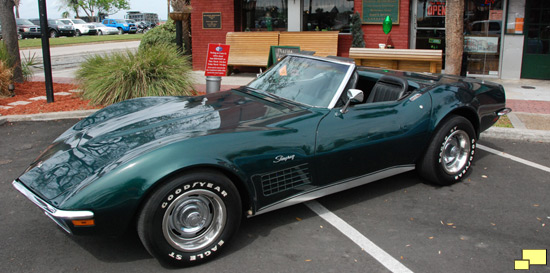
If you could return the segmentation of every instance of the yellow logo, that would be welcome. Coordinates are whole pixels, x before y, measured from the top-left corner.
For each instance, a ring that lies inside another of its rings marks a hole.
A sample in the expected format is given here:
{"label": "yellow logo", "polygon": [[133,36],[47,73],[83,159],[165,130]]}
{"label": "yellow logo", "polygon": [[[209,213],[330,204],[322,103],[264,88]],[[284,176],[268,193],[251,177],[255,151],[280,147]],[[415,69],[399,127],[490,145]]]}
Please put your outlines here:
{"label": "yellow logo", "polygon": [[546,265],[547,263],[547,250],[545,249],[523,249],[522,252],[522,259],[520,260],[515,260],[514,269],[517,270],[529,270],[531,265]]}

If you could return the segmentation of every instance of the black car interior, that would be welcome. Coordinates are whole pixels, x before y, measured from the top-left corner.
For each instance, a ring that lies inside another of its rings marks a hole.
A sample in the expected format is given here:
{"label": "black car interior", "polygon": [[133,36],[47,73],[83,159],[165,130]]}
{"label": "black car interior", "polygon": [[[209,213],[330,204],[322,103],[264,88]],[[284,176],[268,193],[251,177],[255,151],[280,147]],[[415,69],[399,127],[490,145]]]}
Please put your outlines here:
{"label": "black car interior", "polygon": [[407,96],[414,91],[418,87],[411,86],[406,78],[395,75],[391,75],[362,71],[356,71],[350,80],[346,90],[352,88],[361,90],[364,94],[364,101],[355,104],[366,103],[371,103],[393,101],[399,100]]}

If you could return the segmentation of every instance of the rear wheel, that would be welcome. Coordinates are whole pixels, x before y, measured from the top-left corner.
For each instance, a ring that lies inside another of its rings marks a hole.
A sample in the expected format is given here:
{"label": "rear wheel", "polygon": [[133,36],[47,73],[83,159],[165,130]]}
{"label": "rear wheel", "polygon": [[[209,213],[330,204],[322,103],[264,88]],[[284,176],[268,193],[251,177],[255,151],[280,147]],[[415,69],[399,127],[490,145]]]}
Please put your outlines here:
{"label": "rear wheel", "polygon": [[58,35],[57,31],[53,30],[51,30],[50,33],[50,38],[54,38],[58,37]]}
{"label": "rear wheel", "polygon": [[209,260],[216,256],[237,231],[241,218],[241,201],[238,191],[228,178],[217,172],[204,170],[190,173],[170,180],[154,192],[146,202],[139,215],[137,226],[138,233],[142,242],[148,251],[161,262],[173,266],[181,267],[195,265]]}
{"label": "rear wheel", "polygon": [[122,35],[124,32],[122,28],[118,28],[118,35]]}
{"label": "rear wheel", "polygon": [[80,30],[77,29],[75,35],[76,36],[78,37],[82,35],[80,31]]}
{"label": "rear wheel", "polygon": [[460,180],[468,174],[475,153],[476,141],[475,131],[471,123],[464,117],[453,115],[442,121],[435,134],[423,158],[417,165],[417,169],[422,176],[435,184],[444,185],[449,185]]}

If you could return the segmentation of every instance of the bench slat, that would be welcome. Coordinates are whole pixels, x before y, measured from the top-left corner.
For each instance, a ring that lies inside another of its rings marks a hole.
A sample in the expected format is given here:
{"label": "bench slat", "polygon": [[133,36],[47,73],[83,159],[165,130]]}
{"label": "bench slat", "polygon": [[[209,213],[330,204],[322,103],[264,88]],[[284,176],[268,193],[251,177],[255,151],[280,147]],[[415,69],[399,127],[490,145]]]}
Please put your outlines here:
{"label": "bench slat", "polygon": [[306,32],[280,32],[279,45],[284,46],[300,46],[300,50],[311,51],[316,51],[315,55],[324,57],[329,56],[336,56],[338,47],[338,31],[310,31]]}
{"label": "bench slat", "polygon": [[228,32],[226,35],[226,44],[231,45],[228,61],[228,66],[255,66],[266,67],[268,60],[270,47],[273,45],[278,45],[279,41],[279,32],[275,31],[273,32]]}

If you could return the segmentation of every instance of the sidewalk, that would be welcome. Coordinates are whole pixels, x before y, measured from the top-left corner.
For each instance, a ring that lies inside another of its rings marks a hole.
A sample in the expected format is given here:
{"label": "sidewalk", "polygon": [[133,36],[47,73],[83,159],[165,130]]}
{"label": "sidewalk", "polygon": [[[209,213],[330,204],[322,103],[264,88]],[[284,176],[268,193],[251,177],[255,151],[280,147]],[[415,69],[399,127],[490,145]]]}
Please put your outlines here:
{"label": "sidewalk", "polygon": [[[550,81],[525,79],[515,80],[487,79],[489,81],[495,82],[503,85],[506,92],[507,102],[507,107],[512,108],[513,112],[507,115],[509,118],[514,128],[509,128],[493,127],[482,134],[482,138],[502,138],[516,140],[524,140],[546,142],[550,142]],[[0,117],[0,124],[6,121],[37,120],[46,120],[66,118],[82,118],[92,113],[94,111],[76,111],[76,112],[40,114],[36,115],[18,116],[4,116]],[[222,77],[221,90],[226,90],[247,84],[254,79],[256,75],[249,73],[245,73],[235,76]],[[206,78],[203,71],[194,71],[193,75],[195,79],[197,92],[206,92]],[[61,83],[69,83],[73,82],[72,71],[54,75],[54,82]],[[33,81],[43,81],[44,77],[34,76]]]}

